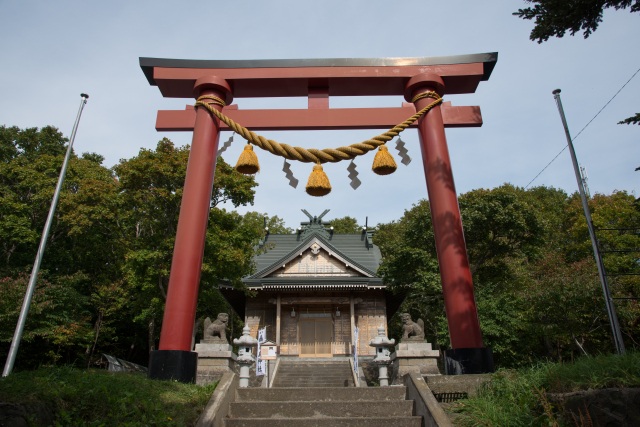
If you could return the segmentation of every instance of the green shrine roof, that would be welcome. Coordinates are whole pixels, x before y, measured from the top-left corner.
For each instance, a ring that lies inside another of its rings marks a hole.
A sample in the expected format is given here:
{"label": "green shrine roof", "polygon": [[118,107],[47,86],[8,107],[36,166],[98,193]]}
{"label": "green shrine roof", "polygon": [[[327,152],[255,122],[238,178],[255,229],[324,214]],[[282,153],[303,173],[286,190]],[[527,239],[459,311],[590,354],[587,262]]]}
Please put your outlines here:
{"label": "green shrine roof", "polygon": [[321,219],[329,210],[324,211],[319,217],[312,217],[307,211],[303,210],[310,220],[304,223],[292,234],[267,234],[260,244],[262,252],[254,258],[256,269],[254,274],[243,279],[247,287],[262,289],[281,289],[302,288],[313,289],[326,288],[337,289],[372,288],[384,288],[382,281],[376,273],[381,261],[380,249],[372,243],[372,233],[366,230],[352,234],[337,234]]}

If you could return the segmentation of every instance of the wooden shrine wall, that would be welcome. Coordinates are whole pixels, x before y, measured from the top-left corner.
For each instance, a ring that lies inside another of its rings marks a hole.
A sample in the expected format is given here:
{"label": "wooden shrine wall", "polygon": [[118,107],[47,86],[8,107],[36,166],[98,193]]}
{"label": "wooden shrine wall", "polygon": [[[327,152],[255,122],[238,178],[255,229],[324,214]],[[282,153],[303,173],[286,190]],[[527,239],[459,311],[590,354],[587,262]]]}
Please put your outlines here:
{"label": "wooden shrine wall", "polygon": [[[294,305],[295,311],[295,317],[291,317],[292,305],[282,304],[281,323],[281,338],[279,354],[283,355],[296,356],[300,354],[299,341],[299,322],[304,313],[330,313],[333,325],[332,355],[351,355],[351,328],[349,304],[304,305],[304,294],[299,293],[295,295],[302,301]],[[355,306],[355,324],[359,329],[359,354],[363,356],[374,356],[375,350],[367,344],[376,336],[378,327],[382,325],[387,331],[386,307],[383,293],[377,289],[363,292],[354,293],[354,297],[359,301]],[[257,337],[258,329],[267,326],[267,339],[276,342],[276,306],[273,302],[278,295],[274,293],[262,293],[258,296],[247,300],[245,323],[249,326],[251,336]],[[321,293],[308,294],[310,298],[321,297]],[[336,306],[340,308],[341,316],[335,316]],[[339,299],[344,301],[344,297],[350,296],[345,293]],[[283,298],[292,294],[282,294]]]}

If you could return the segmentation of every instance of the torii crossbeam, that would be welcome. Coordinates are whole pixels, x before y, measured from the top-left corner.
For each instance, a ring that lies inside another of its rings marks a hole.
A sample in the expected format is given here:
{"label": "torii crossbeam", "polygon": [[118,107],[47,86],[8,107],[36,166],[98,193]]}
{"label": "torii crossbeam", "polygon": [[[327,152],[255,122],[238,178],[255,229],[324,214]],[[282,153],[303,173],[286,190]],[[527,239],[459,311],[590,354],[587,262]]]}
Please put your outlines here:
{"label": "torii crossbeam", "polygon": [[[388,129],[430,104],[429,98],[418,99],[420,94],[433,90],[440,95],[473,93],[480,82],[488,79],[497,61],[497,52],[459,56],[414,58],[270,60],[245,60],[237,61],[140,58],[140,65],[150,84],[158,87],[165,98],[197,98],[204,95],[212,95],[225,100],[227,107],[216,105],[216,109],[251,130],[309,130]],[[194,382],[198,354],[190,351],[208,216],[220,131],[227,127],[203,108],[187,107],[184,111],[158,111],[156,129],[163,131],[194,131],[177,232],[159,348],[150,355],[149,377]],[[447,102],[437,106],[420,118],[417,123],[432,217],[452,349],[447,351],[448,372],[473,373],[492,371],[491,351],[483,346],[473,291],[473,287],[444,128],[482,126],[482,119],[479,106],[456,107]],[[331,96],[391,96],[402,96],[408,102],[394,108],[330,108],[329,101]],[[230,103],[233,99],[254,97],[308,97],[308,108],[243,110]]]}

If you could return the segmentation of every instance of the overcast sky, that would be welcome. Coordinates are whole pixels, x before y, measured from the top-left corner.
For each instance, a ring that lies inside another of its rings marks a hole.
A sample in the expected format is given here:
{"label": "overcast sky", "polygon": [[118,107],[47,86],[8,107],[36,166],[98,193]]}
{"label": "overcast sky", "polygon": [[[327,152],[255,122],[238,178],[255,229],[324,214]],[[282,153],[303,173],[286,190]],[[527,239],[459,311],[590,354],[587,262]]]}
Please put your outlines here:
{"label": "overcast sky", "polygon": [[[139,57],[190,59],[265,59],[422,57],[498,52],[498,62],[489,80],[481,83],[475,94],[444,97],[455,105],[480,105],[484,122],[483,127],[446,130],[458,194],[479,188],[492,188],[507,182],[524,188],[567,144],[552,92],[559,87],[571,133],[575,136],[640,67],[640,16],[624,11],[608,11],[599,29],[586,41],[581,35],[536,44],[528,39],[533,23],[511,16],[525,1],[380,1],[376,0],[272,1],[72,1],[22,1],[0,0],[0,124],[24,128],[54,125],[69,137],[83,91],[89,94],[74,147],[77,153],[96,152],[105,157],[105,167],[136,155],[141,148],[153,149],[163,136],[180,145],[190,144],[191,133],[158,133],[154,128],[158,109],[184,109],[191,99],[164,99],[157,88],[149,85],[139,66]],[[399,219],[405,210],[427,196],[416,130],[407,130],[402,137],[414,162],[391,175],[380,177],[370,171],[373,154],[356,159],[362,185],[356,192],[350,188],[346,162],[324,166],[334,187],[329,197],[312,198],[303,191],[311,166],[293,162],[292,168],[300,183],[297,189],[290,188],[281,170],[283,160],[258,150],[261,166],[255,204],[247,209],[280,216],[292,228],[305,218],[300,208],[316,215],[329,208],[327,219],[349,215],[372,225]],[[616,125],[619,121],[640,111],[640,75],[636,76],[575,140],[578,159],[586,169],[591,194],[624,190],[639,196],[640,126]],[[262,133],[267,137],[293,145],[321,148],[349,145],[380,133],[375,131]],[[553,186],[572,193],[578,189],[567,149],[530,186]],[[304,108],[307,100],[239,100],[239,108]],[[402,97],[377,99],[331,99],[331,106],[401,106]],[[231,148],[222,156],[233,165],[244,144],[237,135]],[[227,131],[221,135],[221,143],[231,135]]]}

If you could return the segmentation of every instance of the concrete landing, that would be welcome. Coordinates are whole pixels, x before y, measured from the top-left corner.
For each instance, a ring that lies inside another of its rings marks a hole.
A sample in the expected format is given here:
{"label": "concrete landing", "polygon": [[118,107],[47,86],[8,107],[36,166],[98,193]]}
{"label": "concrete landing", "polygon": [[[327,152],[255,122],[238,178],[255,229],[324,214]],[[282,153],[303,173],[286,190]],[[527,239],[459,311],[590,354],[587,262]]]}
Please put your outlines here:
{"label": "concrete landing", "polygon": [[390,427],[421,427],[422,417],[414,415],[414,402],[406,399],[406,387],[367,388],[321,387],[313,388],[305,387],[303,388],[274,388],[270,389],[258,388],[237,389],[235,402],[231,403],[229,416],[225,421],[225,427],[299,427]]}

